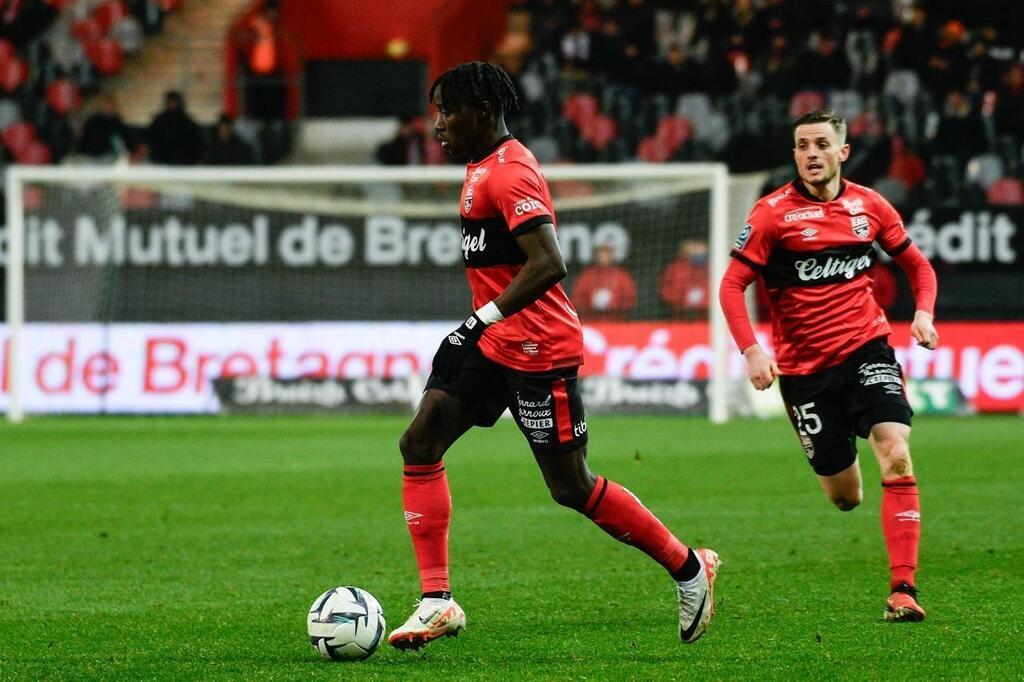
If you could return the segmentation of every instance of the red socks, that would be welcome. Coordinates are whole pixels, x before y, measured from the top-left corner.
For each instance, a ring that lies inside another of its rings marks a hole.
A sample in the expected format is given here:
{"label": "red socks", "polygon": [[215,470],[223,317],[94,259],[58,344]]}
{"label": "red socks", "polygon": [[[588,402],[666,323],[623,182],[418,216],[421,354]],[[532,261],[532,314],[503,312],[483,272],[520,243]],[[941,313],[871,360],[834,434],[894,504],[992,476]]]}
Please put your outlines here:
{"label": "red socks", "polygon": [[582,511],[604,531],[621,542],[640,549],[672,573],[677,572],[688,557],[689,551],[631,492],[619,485],[602,477],[597,477],[595,487]]}
{"label": "red socks", "polygon": [[451,498],[443,462],[430,465],[405,465],[402,488],[404,514],[411,536],[421,581],[422,593],[449,591],[448,533],[451,516]]}
{"label": "red socks", "polygon": [[881,524],[888,552],[891,572],[891,588],[905,582],[911,586],[915,585],[915,571],[917,564],[920,533],[920,515],[919,496],[914,475],[884,481],[882,487]]}

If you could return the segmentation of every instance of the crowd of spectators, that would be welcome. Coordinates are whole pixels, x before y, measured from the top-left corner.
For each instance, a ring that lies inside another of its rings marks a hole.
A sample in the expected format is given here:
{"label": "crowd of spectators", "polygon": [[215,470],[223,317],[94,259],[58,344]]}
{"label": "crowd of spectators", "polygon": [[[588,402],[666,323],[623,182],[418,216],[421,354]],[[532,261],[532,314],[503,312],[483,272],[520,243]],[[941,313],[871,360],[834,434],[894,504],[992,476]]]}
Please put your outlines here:
{"label": "crowd of spectators", "polygon": [[[70,161],[106,161],[127,157],[133,161],[172,165],[209,164],[244,165],[257,162],[272,163],[288,152],[290,128],[263,119],[281,117],[284,101],[272,106],[266,102],[277,96],[279,87],[258,83],[246,93],[244,113],[248,116],[244,130],[226,113],[215,122],[196,122],[188,111],[183,94],[172,90],[165,94],[163,104],[147,126],[128,125],[122,118],[116,95],[103,91],[103,77],[118,74],[127,56],[140,50],[145,36],[160,32],[166,15],[176,10],[184,0],[0,0],[0,170],[5,163],[46,164]],[[271,73],[276,65],[268,62],[268,50],[257,40],[244,44]],[[262,12],[252,17],[265,18]],[[264,107],[256,113],[257,103]]]}
{"label": "crowd of spectators", "polygon": [[650,0],[519,0],[513,3],[513,25],[520,27],[497,51],[497,58],[518,80],[523,108],[515,127],[544,161],[724,160],[734,172],[790,167],[789,123],[796,115],[815,108],[833,108],[848,119],[853,152],[845,171],[850,178],[877,187],[898,204],[926,200],[937,206],[989,200],[994,203],[1024,203],[1024,186],[1019,179],[1024,135],[1024,3],[885,0],[695,0],[685,3]]}

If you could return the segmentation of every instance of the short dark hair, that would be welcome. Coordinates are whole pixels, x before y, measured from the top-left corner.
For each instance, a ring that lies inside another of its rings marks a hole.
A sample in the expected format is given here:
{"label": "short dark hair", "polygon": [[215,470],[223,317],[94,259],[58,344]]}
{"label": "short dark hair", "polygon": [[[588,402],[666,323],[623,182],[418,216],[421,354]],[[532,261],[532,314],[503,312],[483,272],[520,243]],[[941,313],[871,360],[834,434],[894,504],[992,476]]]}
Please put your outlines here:
{"label": "short dark hair", "polygon": [[440,75],[431,86],[428,98],[433,101],[435,93],[439,88],[443,91],[444,105],[456,108],[470,107],[482,111],[485,102],[490,103],[496,116],[516,110],[518,106],[518,98],[515,86],[507,73],[499,66],[485,62],[467,62],[452,68]]}
{"label": "short dark hair", "polygon": [[804,114],[795,119],[792,128],[794,134],[797,127],[808,124],[823,123],[829,124],[836,132],[840,145],[845,144],[847,131],[847,123],[841,116],[834,111],[828,110],[816,110]]}

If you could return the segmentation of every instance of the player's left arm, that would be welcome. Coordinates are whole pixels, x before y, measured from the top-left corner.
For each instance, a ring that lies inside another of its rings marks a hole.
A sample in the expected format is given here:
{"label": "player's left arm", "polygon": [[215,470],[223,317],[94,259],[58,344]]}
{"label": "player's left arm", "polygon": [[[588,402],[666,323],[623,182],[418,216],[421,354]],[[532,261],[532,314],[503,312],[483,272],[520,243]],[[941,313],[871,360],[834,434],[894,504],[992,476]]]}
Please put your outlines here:
{"label": "player's left arm", "polygon": [[915,302],[915,313],[911,328],[911,334],[920,346],[933,350],[938,345],[938,334],[934,326],[934,308],[937,292],[937,281],[934,269],[917,246],[909,238],[898,213],[886,202],[888,218],[885,226],[877,238],[882,247],[894,260],[906,274],[910,283]]}
{"label": "player's left arm", "polygon": [[565,277],[568,272],[557,242],[554,225],[547,221],[530,230],[517,234],[516,241],[526,257],[526,262],[502,293],[493,301],[504,318],[521,310],[534,302],[549,289]]}

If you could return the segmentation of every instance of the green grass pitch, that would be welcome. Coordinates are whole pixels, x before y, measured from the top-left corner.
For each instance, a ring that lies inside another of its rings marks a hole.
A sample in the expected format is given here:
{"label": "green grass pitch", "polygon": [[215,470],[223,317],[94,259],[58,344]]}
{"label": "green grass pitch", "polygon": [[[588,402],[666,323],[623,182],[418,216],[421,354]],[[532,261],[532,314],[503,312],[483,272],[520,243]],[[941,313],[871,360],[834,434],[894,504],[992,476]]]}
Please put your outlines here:
{"label": "green grass pitch", "polygon": [[878,518],[878,468],[862,442],[866,501],[852,513],[839,513],[825,500],[787,423],[740,421],[717,429],[700,419],[596,416],[591,421],[590,463],[595,471],[626,484],[686,542],[713,547],[723,556],[716,615],[705,638],[691,647],[678,643],[674,587],[658,566],[634,549],[615,543],[584,518],[551,502],[525,444],[510,421],[469,433],[446,457],[455,506],[451,533],[453,586],[468,615],[468,628],[461,638],[438,641],[421,654],[382,648],[363,663],[330,663],[316,655],[305,637],[305,612],[315,596],[333,585],[357,584],[379,597],[392,627],[408,616],[418,592],[414,563],[400,505],[400,460],[396,445],[406,417],[42,418],[0,432],[0,679],[321,679],[342,680],[553,679],[1018,679],[1024,676],[1024,422],[1017,417],[918,420],[912,441],[916,472],[921,483],[924,531],[919,582],[929,620],[917,625],[882,622],[888,574]]}

